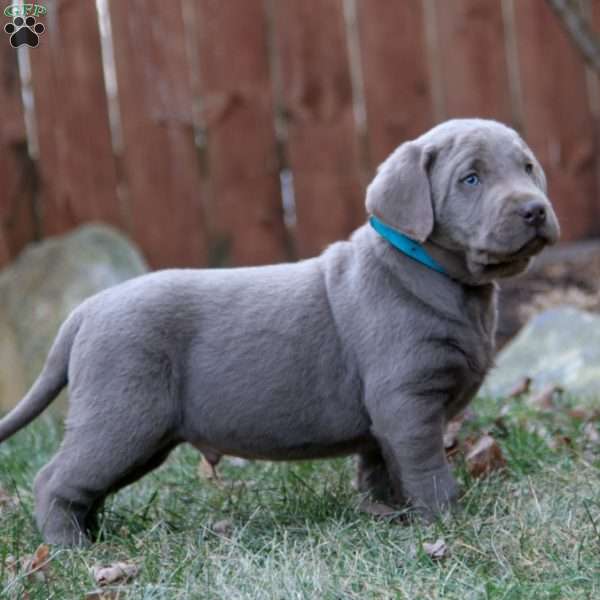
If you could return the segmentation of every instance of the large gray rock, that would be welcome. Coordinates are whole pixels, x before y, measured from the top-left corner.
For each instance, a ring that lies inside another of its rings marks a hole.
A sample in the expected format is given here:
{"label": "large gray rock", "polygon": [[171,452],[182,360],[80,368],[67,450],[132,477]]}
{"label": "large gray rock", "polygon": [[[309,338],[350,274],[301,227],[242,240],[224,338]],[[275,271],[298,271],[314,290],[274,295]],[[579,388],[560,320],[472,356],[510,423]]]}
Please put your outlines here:
{"label": "large gray rock", "polygon": [[532,318],[515,338],[499,353],[496,359],[497,366],[491,371],[482,388],[480,395],[502,396],[508,393],[524,376],[532,377],[532,387],[534,391],[551,384],[557,384],[564,388],[566,392],[587,397],[600,396],[600,315],[570,307],[562,307],[545,311]]}
{"label": "large gray rock", "polygon": [[[104,289],[146,272],[146,264],[138,250],[122,235],[113,229],[102,225],[86,225],[62,237],[49,238],[42,242],[28,246],[12,265],[0,273],[0,410],[5,411],[19,400],[40,372],[48,351],[60,325],[72,310],[86,298]],[[56,405],[64,406],[64,399]]]}

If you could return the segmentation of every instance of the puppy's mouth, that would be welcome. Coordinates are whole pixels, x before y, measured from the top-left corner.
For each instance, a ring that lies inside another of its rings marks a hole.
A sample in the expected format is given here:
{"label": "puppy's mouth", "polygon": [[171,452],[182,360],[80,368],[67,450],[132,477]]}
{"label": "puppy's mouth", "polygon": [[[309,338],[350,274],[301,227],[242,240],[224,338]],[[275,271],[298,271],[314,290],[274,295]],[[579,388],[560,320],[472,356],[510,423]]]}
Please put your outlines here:
{"label": "puppy's mouth", "polygon": [[549,242],[544,236],[536,235],[526,242],[515,251],[506,254],[483,250],[477,250],[473,262],[483,267],[492,267],[506,265],[514,263],[527,261],[541,251]]}

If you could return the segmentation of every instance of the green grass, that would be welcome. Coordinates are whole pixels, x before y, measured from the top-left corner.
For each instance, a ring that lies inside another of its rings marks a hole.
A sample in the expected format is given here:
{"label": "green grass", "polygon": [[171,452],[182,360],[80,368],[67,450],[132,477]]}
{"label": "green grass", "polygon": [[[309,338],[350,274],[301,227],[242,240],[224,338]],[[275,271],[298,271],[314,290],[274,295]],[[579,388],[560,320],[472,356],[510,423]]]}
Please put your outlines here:
{"label": "green grass", "polygon": [[[127,599],[322,599],[326,600],[403,598],[494,599],[587,599],[600,598],[600,453],[584,436],[582,423],[567,416],[565,411],[542,415],[517,401],[501,422],[497,422],[498,406],[489,400],[476,403],[477,418],[463,426],[462,437],[488,429],[497,438],[509,463],[505,472],[474,481],[459,460],[456,470],[463,487],[462,512],[430,526],[392,524],[359,512],[359,498],[350,485],[354,469],[351,459],[297,463],[252,463],[241,467],[225,462],[219,471],[226,482],[221,488],[200,478],[197,471],[199,455],[189,447],[180,447],[161,469],[111,498],[102,515],[102,540],[86,551],[53,548],[50,575],[46,582],[31,581],[22,571],[11,572],[6,566],[9,555],[17,560],[34,552],[41,540],[32,519],[33,501],[31,490],[32,478],[57,447],[61,436],[60,425],[48,419],[42,419],[0,447],[0,487],[19,500],[13,505],[0,505],[0,598],[21,598],[40,599],[80,599],[96,587],[88,567],[118,560],[135,560],[141,567],[139,575],[125,586]],[[433,561],[421,549],[422,541],[434,541],[441,536],[446,541],[450,554],[442,561]],[[226,518],[234,525],[228,538],[214,533],[212,525]],[[571,444],[550,448],[549,441],[559,434],[570,438]]]}

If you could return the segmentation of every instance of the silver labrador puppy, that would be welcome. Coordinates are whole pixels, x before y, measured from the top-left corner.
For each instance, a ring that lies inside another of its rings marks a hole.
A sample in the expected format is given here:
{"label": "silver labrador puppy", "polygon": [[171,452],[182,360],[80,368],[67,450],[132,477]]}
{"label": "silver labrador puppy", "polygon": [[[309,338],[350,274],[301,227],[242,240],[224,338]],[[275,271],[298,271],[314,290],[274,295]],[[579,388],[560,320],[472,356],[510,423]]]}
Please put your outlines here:
{"label": "silver labrador puppy", "polygon": [[472,119],[447,121],[415,140],[402,144],[381,166],[367,192],[366,207],[373,220],[355,231],[349,240],[332,244],[319,257],[295,263],[253,268],[163,271],[137,278],[96,295],[77,308],[62,326],[39,378],[21,403],[0,422],[0,442],[39,415],[68,382],[71,393],[65,437],[57,454],[35,479],[36,519],[47,543],[85,544],[103,498],[158,466],[178,443],[191,442],[214,463],[222,454],[272,460],[319,458],[358,453],[360,489],[382,499],[409,502],[428,519],[456,500],[457,486],[445,458],[442,439],[445,422],[472,399],[491,364],[495,324],[495,280],[522,272],[536,253],[559,237],[558,223],[545,192],[545,176],[533,154],[516,132],[497,122]]}

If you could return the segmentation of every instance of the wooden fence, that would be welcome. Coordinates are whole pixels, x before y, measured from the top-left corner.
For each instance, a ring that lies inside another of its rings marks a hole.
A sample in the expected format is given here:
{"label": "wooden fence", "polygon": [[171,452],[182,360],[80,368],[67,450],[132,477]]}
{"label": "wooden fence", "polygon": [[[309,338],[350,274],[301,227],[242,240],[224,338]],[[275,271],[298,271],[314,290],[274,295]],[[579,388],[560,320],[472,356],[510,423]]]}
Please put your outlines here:
{"label": "wooden fence", "polygon": [[[414,137],[443,119],[459,116],[495,117],[520,129],[544,164],[566,240],[600,234],[599,164],[596,139],[600,114],[600,88],[543,0],[98,0],[46,0],[45,32],[37,49],[15,51],[5,38],[0,45],[0,179],[0,265],[8,262],[30,241],[64,232],[86,221],[103,221],[124,230],[140,245],[153,267],[267,263],[313,255],[364,221],[363,191],[377,164],[401,141]],[[600,2],[588,2],[588,9],[600,31]]]}

